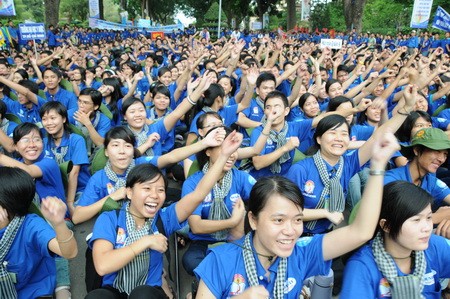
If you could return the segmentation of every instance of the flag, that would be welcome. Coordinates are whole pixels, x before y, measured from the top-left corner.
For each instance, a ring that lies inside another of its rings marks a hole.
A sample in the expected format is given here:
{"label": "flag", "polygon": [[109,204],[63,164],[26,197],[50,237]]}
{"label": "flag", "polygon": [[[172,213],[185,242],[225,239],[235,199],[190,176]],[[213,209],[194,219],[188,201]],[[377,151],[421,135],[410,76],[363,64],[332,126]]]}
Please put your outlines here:
{"label": "flag", "polygon": [[430,16],[433,0],[415,0],[414,3],[411,19],[410,26],[412,28],[427,28]]}
{"label": "flag", "polygon": [[433,22],[432,27],[438,29],[445,31],[450,31],[450,14],[445,11],[442,7],[438,6]]}

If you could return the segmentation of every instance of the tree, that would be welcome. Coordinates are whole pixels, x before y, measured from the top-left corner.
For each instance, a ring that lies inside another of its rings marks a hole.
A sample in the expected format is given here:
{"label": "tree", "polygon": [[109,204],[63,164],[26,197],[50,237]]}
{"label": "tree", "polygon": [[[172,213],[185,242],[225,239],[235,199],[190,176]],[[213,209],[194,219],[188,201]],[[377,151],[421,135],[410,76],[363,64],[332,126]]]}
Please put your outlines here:
{"label": "tree", "polygon": [[249,15],[250,11],[250,4],[251,0],[225,0],[227,1],[222,1],[222,9],[228,17],[227,20],[228,27],[231,28],[232,26],[232,18],[236,18],[235,19],[237,25],[241,23],[244,19],[245,17]]}
{"label": "tree", "polygon": [[357,32],[361,32],[362,28],[362,20],[364,9],[365,3],[366,5],[366,0],[344,0],[344,13],[347,30],[355,29]]}
{"label": "tree", "polygon": [[270,7],[271,12],[272,11],[277,11],[276,6],[276,4],[280,1],[278,0],[255,0],[256,6],[256,13],[260,20],[262,21],[264,13],[268,12]]}
{"label": "tree", "polygon": [[60,0],[45,0],[45,21],[46,25],[57,25],[59,21],[59,12]]}
{"label": "tree", "polygon": [[287,18],[287,30],[293,29],[295,27],[296,23],[296,0],[287,0],[287,9],[288,13]]}
{"label": "tree", "polygon": [[65,17],[67,18],[68,23],[70,23],[75,19],[77,19],[83,21],[87,19],[89,12],[88,0],[79,0],[75,1],[71,0],[61,0],[60,7],[60,14]]}

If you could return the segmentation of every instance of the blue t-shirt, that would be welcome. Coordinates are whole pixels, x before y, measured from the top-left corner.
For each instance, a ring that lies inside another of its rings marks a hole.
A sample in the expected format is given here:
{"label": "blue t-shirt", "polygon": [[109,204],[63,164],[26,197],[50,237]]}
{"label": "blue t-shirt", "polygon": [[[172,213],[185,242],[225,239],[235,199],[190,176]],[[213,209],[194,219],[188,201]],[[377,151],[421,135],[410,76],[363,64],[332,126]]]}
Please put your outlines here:
{"label": "blue t-shirt", "polygon": [[60,87],[58,87],[58,91],[53,95],[46,91],[45,94],[48,101],[57,101],[62,103],[67,109],[68,110],[77,110],[78,108],[77,98],[75,94]]}
{"label": "blue t-shirt", "polygon": [[[422,179],[421,188],[430,193],[435,200],[433,206],[433,210],[435,210],[442,205],[444,198],[450,194],[450,190],[444,182],[437,178],[435,174],[431,173],[427,173]],[[407,165],[390,170],[385,173],[384,183],[387,184],[391,182],[400,180],[409,182],[413,183],[410,172],[409,167],[409,163]]]}
{"label": "blue t-shirt", "polygon": [[[48,243],[57,236],[54,231],[48,223],[42,218],[34,214],[27,214],[23,223],[19,229],[10,249],[6,255],[5,260],[7,263],[7,271],[17,275],[17,282],[15,286],[19,298],[36,298],[41,296],[53,294],[56,283],[56,269],[54,255],[48,248]],[[6,227],[0,230],[0,240],[6,231]]]}
{"label": "blue t-shirt", "polygon": [[[299,187],[305,200],[304,207],[308,209],[315,209],[319,201],[324,185],[321,179],[317,168],[312,157],[309,157],[293,165],[289,170],[286,176]],[[360,170],[359,152],[357,149],[350,154],[343,156],[344,163],[343,170],[340,181],[344,194],[346,198],[350,179]],[[303,232],[310,233],[323,233],[330,227],[331,223],[328,219],[324,218],[325,219],[319,219],[314,229],[310,230],[305,227]],[[337,171],[337,164],[333,168],[325,160],[324,162],[331,177],[335,176],[335,172]]]}
{"label": "blue t-shirt", "polygon": [[[365,245],[349,259],[345,268],[344,275],[343,285],[340,298],[391,298],[390,286],[386,278],[385,279],[378,268],[370,245]],[[425,251],[426,265],[426,270],[422,280],[424,287],[422,294],[426,299],[437,299],[441,298],[441,286],[439,280],[441,278],[446,278],[450,277],[450,241],[440,236],[431,235],[429,246]],[[405,276],[398,267],[397,266],[398,276]]]}
{"label": "blue t-shirt", "polygon": [[242,111],[243,115],[244,113],[246,117],[254,121],[260,122],[262,119],[264,115],[264,110],[258,105],[257,101],[261,101],[259,99],[255,99],[255,98],[251,100],[249,107],[248,107]]}
{"label": "blue t-shirt", "polygon": [[40,117],[39,112],[40,107],[46,103],[46,100],[37,95],[38,104],[32,104],[32,106],[29,110],[25,105],[20,104],[18,101],[15,101],[5,96],[1,99],[4,101],[7,107],[7,112],[15,115],[19,117],[19,119],[23,122],[38,123],[42,121]]}
{"label": "blue t-shirt", "polygon": [[[232,185],[230,190],[224,200],[226,206],[231,215],[234,203],[239,199],[246,201],[249,197],[251,189],[256,182],[254,178],[247,173],[233,168],[232,170]],[[214,199],[214,192],[212,189],[202,202],[195,210],[192,215],[200,216],[203,219],[207,219],[210,211],[211,205]],[[182,192],[182,198],[188,194],[193,192],[204,175],[203,171],[199,171],[187,178],[187,180],[183,183]],[[189,238],[193,240],[221,241],[223,240],[216,240],[211,234],[193,234],[190,230],[189,234]]]}
{"label": "blue t-shirt", "polygon": [[55,144],[49,141],[48,137],[44,138],[44,144],[45,156],[52,159],[55,159],[54,151],[53,153],[52,148],[58,153],[60,153],[64,147],[67,147],[67,152],[64,157],[64,161],[72,161],[73,165],[79,165],[80,169],[78,177],[77,192],[82,192],[84,189],[90,177],[90,173],[88,168],[89,164],[85,140],[82,136],[75,134],[71,134],[69,135],[65,134],[61,141],[60,145],[55,148]]}
{"label": "blue t-shirt", "polygon": [[[92,247],[95,240],[102,239],[107,241],[113,244],[115,250],[123,247],[126,238],[128,237],[126,225],[126,205],[123,205],[117,218],[117,211],[111,211],[100,214],[93,228],[93,235],[89,242],[89,246]],[[157,220],[160,216],[165,231],[161,233],[168,237],[174,232],[182,228],[185,222],[179,223],[176,211],[176,202],[168,207],[159,210],[155,216],[151,226],[153,233],[158,232],[157,224]],[[155,286],[162,286],[163,260],[163,253],[153,250],[149,250],[150,257],[149,259],[150,263],[147,278],[146,285]],[[112,286],[116,277],[119,272],[114,272],[103,276],[103,286]]]}
{"label": "blue t-shirt", "polygon": [[[111,128],[111,121],[109,118],[99,111],[95,113],[98,114],[99,120],[98,122],[94,127],[98,134],[103,138],[104,138],[106,134]],[[78,109],[74,110],[68,111],[69,122],[74,125],[79,126],[81,125],[74,119],[74,114],[77,110]],[[91,123],[94,124],[95,120],[95,118],[91,120]],[[90,136],[85,136],[88,137]]]}
{"label": "blue t-shirt", "polygon": [[[298,137],[300,141],[300,145],[299,149],[302,151],[306,151],[313,143],[313,138],[314,130],[312,126],[313,119],[308,119],[303,121],[293,122],[287,122],[288,130],[286,134],[286,138],[288,141],[290,137]],[[264,148],[260,154],[261,156],[272,153],[276,150],[277,144],[268,137]],[[256,178],[267,176],[276,175],[270,171],[270,166],[258,170],[254,169],[249,173]],[[295,151],[293,150],[289,152],[290,158],[289,160],[281,164],[281,171],[278,175],[283,175],[287,173],[292,164]],[[256,128],[252,131],[250,145],[254,146],[258,139],[264,127],[261,126]]]}
{"label": "blue t-shirt", "polygon": [[[243,293],[249,286],[249,280],[245,268],[242,249],[244,239],[240,239],[234,243],[229,243],[216,247],[209,251],[206,257],[194,271],[195,275],[204,282],[215,298],[229,298]],[[284,298],[299,298],[302,290],[304,279],[312,276],[328,274],[331,266],[331,261],[324,261],[323,252],[323,235],[319,235],[312,237],[308,237],[299,239],[294,247],[292,254],[287,258],[287,267]],[[267,273],[270,275],[270,281],[266,276],[266,271],[261,264],[251,242],[254,257],[256,265],[256,273],[260,284],[272,294],[274,292],[277,270],[280,260],[278,257],[269,268]]]}

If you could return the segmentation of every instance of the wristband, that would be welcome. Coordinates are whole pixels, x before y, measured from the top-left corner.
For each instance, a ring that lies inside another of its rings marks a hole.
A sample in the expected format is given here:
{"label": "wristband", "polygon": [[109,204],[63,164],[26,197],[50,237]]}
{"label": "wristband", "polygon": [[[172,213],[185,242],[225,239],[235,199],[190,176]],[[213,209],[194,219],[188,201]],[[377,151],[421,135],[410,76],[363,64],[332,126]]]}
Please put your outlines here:
{"label": "wristband", "polygon": [[383,176],[385,174],[385,170],[370,170],[369,173],[369,175],[378,176]]}
{"label": "wristband", "polygon": [[191,105],[195,106],[196,105],[195,101],[194,103],[188,94],[187,99],[187,100]]}

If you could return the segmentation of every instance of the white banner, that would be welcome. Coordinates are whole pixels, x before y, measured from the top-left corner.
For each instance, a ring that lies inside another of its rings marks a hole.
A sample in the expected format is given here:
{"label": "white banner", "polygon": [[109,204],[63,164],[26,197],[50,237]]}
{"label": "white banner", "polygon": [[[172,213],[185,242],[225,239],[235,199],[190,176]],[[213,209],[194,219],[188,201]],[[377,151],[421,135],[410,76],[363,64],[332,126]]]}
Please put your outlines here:
{"label": "white banner", "polygon": [[410,27],[413,28],[427,28],[430,16],[433,0],[415,0],[412,14],[411,19]]}
{"label": "white banner", "polygon": [[100,14],[99,1],[97,0],[89,0],[89,17],[92,18],[100,18]]}
{"label": "white banner", "polygon": [[341,49],[342,47],[342,39],[321,39],[320,48],[322,49],[326,47],[328,47],[332,49]]}
{"label": "white banner", "polygon": [[4,1],[0,1],[0,16],[15,16],[16,14],[13,0],[2,0]]}

